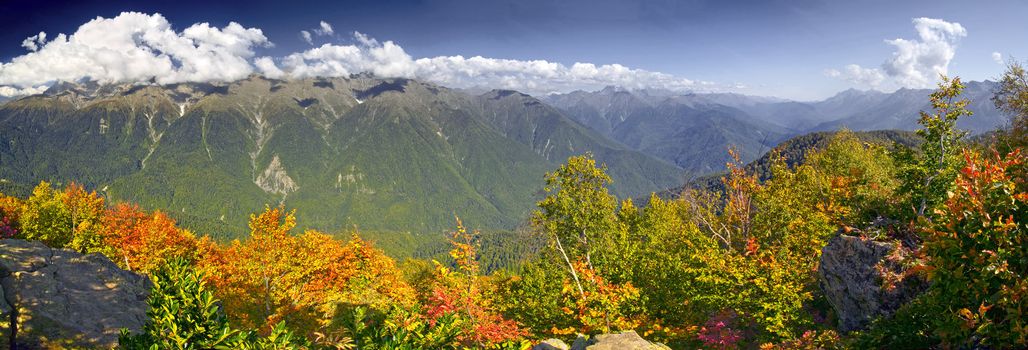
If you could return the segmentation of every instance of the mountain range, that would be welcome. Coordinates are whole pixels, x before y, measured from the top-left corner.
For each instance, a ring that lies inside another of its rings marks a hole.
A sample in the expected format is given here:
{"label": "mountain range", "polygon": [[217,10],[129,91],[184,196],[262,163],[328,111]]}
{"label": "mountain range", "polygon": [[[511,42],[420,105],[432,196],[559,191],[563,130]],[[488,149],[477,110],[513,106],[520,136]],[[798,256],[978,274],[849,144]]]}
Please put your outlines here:
{"label": "mountain range", "polygon": [[455,214],[476,227],[514,227],[533,206],[543,185],[543,175],[572,155],[592,151],[616,179],[615,190],[621,196],[636,195],[681,183],[678,167],[615,142],[575,122],[535,98],[511,91],[494,91],[481,95],[470,95],[412,80],[361,77],[283,81],[254,77],[229,84],[110,85],[59,83],[43,94],[19,99],[0,106],[0,177],[16,183],[31,184],[43,179],[59,182],[78,181],[112,198],[169,210],[187,225],[231,236],[245,228],[245,215],[267,204],[296,208],[300,221],[325,230],[337,230],[354,225],[371,229],[421,231],[438,230],[452,225]]}
{"label": "mountain range", "polygon": [[[672,94],[664,92],[632,91],[613,87],[593,92],[578,91],[547,96],[546,101],[562,110],[571,118],[617,141],[646,153],[673,163],[682,168],[690,178],[720,171],[730,159],[726,150],[729,145],[736,147],[743,161],[752,161],[779,143],[795,136],[820,131],[831,131],[845,128],[855,131],[894,130],[916,130],[919,110],[930,110],[929,97],[932,89],[901,89],[891,93],[850,89],[822,101],[802,102],[729,93],[704,93]],[[1007,118],[993,107],[991,98],[998,84],[989,81],[967,83],[963,96],[971,100],[969,107],[975,114],[958,122],[958,127],[976,134],[990,131],[1007,122]]]}
{"label": "mountain range", "polygon": [[[509,90],[470,92],[407,79],[379,79],[364,74],[349,77],[278,80],[256,76],[224,84],[99,84],[87,81],[54,83],[45,93],[0,103],[0,175],[6,191],[24,195],[37,181],[80,182],[113,200],[126,200],[169,211],[185,226],[219,237],[234,237],[244,233],[247,214],[270,204],[296,208],[299,221],[318,229],[336,231],[353,226],[373,230],[436,232],[452,227],[455,214],[473,227],[509,229],[520,225],[542,195],[543,176],[573,155],[592,152],[614,178],[613,191],[620,197],[637,197],[681,185],[689,179],[721,171],[729,159],[727,148],[735,147],[744,161],[754,160],[783,140],[808,132],[845,127],[856,130],[916,128],[917,110],[927,109],[928,90],[903,89],[892,93],[849,90],[820,102],[799,102],[734,94],[677,94],[666,91],[608,88],[593,92],[580,91],[536,97]],[[970,82],[966,93],[976,114],[960,125],[977,133],[990,130],[1006,121],[989,102],[995,82]]]}

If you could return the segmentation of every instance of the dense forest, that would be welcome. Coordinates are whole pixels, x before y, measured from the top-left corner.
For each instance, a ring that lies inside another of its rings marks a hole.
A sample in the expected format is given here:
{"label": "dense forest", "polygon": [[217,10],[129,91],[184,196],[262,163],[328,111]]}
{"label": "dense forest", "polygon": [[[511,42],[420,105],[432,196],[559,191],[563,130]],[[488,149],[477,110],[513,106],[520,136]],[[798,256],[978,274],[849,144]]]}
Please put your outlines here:
{"label": "dense forest", "polygon": [[[298,230],[295,211],[273,206],[249,216],[249,237],[225,243],[181,228],[163,211],[148,212],[130,203],[108,203],[102,196],[73,183],[58,189],[43,181],[25,198],[0,196],[0,236],[43,241],[50,246],[103,254],[123,268],[149,275],[154,283],[143,333],[122,332],[121,345],[127,349],[222,348],[369,349],[528,348],[539,340],[631,330],[676,349],[1021,348],[1028,346],[1028,178],[1023,148],[1028,142],[1028,75],[1019,64],[1012,63],[1001,81],[993,103],[1011,116],[1011,125],[970,143],[955,122],[972,116],[959,78],[945,79],[929,98],[933,108],[919,115],[918,142],[870,142],[847,130],[825,136],[818,146],[798,154],[772,152],[761,169],[745,166],[736,155],[716,187],[685,187],[674,199],[652,195],[645,207],[616,197],[608,189],[612,179],[590,154],[571,157],[538,185],[546,192],[522,230],[483,235],[454,219],[446,254],[429,261],[433,254],[396,261],[356,231],[339,234]],[[911,278],[929,281],[926,290],[889,317],[878,319],[865,331],[837,333],[833,311],[817,283],[819,259],[828,239],[840,234],[900,243],[904,248],[895,259],[905,272],[880,282],[885,289]]]}

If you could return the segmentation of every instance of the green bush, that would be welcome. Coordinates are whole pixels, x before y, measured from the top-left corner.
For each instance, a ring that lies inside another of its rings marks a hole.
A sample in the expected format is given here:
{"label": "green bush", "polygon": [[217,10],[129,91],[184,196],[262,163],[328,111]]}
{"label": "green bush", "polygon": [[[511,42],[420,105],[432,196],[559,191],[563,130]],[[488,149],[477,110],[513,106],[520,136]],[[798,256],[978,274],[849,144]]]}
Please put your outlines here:
{"label": "green bush", "polygon": [[206,286],[203,274],[194,269],[183,259],[176,259],[163,266],[152,276],[153,286],[148,302],[149,308],[147,313],[148,319],[141,334],[132,334],[123,328],[119,341],[120,347],[126,349],[278,349],[301,348],[301,340],[295,338],[285,327],[285,323],[279,323],[273,328],[268,336],[261,336],[255,331],[241,332],[232,328],[220,308],[220,302]]}
{"label": "green bush", "polygon": [[206,288],[202,274],[191,268],[185,260],[177,259],[159,269],[152,277],[154,285],[148,300],[149,309],[147,313],[148,319],[141,334],[132,335],[123,330],[119,343],[122,347],[128,349],[195,349],[227,347],[238,333],[230,327],[226,316],[221,312],[220,307],[212,292]]}

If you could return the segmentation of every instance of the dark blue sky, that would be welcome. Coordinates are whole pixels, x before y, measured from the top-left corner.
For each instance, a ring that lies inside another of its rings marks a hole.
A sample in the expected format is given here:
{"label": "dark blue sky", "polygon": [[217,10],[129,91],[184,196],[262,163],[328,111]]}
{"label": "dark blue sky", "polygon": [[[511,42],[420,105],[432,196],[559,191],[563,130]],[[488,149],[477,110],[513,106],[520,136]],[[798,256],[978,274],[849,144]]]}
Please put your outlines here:
{"label": "dark blue sky", "polygon": [[890,58],[895,49],[883,41],[896,38],[917,39],[912,18],[927,17],[960,23],[968,33],[955,44],[956,53],[949,65],[949,73],[971,79],[985,79],[1000,75],[1003,67],[992,60],[993,51],[1005,57],[1028,57],[1028,21],[1028,2],[1018,1],[777,1],[511,1],[249,1],[242,2],[181,0],[148,2],[120,0],[40,1],[0,0],[0,61],[5,62],[28,51],[20,45],[23,39],[44,30],[51,35],[74,32],[78,26],[98,16],[113,17],[124,11],[164,14],[177,30],[202,21],[220,27],[231,21],[261,29],[275,47],[260,49],[259,55],[281,56],[310,48],[300,37],[299,30],[312,30],[323,20],[333,24],[338,36],[314,38],[317,44],[328,42],[346,44],[354,40],[345,34],[356,30],[378,39],[395,41],[413,58],[456,55],[529,60],[541,59],[568,65],[576,62],[611,63],[725,85],[742,84],[739,92],[802,99],[822,98],[856,84],[826,75],[826,70],[841,70],[850,63],[874,69]]}

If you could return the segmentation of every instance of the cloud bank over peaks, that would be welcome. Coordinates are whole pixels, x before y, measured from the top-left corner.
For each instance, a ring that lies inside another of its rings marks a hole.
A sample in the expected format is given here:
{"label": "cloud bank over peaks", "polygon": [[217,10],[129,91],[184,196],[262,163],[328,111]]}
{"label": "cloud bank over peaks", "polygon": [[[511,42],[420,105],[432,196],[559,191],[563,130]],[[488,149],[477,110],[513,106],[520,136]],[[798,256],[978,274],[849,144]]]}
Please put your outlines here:
{"label": "cloud bank over peaks", "polygon": [[[39,93],[56,81],[92,80],[102,83],[133,83],[230,82],[258,73],[273,78],[342,77],[366,72],[382,78],[415,78],[454,88],[511,89],[533,94],[564,92],[580,89],[595,90],[611,85],[637,89],[651,88],[678,91],[710,91],[733,90],[738,87],[696,81],[663,73],[630,68],[619,64],[598,64],[578,62],[570,65],[542,60],[518,60],[481,57],[445,56],[414,58],[394,41],[380,41],[359,32],[352,32],[348,44],[330,43],[282,56],[258,55],[254,52],[273,45],[259,28],[247,28],[233,21],[221,29],[206,23],[195,24],[177,32],[163,15],[126,12],[112,18],[98,17],[82,25],[72,35],[60,34],[53,37],[43,32],[25,39],[21,44],[28,52],[7,62],[0,62],[0,96],[16,96]],[[330,22],[321,21],[318,27],[300,32],[300,38],[313,46],[316,37],[338,38]]]}
{"label": "cloud bank over peaks", "polygon": [[247,28],[233,21],[221,29],[206,23],[194,24],[181,31],[175,31],[162,15],[125,12],[114,18],[98,17],[82,25],[72,35],[60,34],[48,41],[46,32],[28,38],[21,44],[31,52],[0,64],[0,86],[7,85],[6,91],[16,89],[30,93],[45,84],[60,80],[69,81],[89,79],[104,83],[136,82],[155,81],[161,84],[202,81],[232,81],[246,77],[254,71],[250,58],[254,56],[254,48],[272,45],[259,28]]}
{"label": "cloud bank over peaks", "polygon": [[611,84],[629,88],[655,88],[683,91],[706,87],[713,88],[713,83],[699,82],[662,73],[630,68],[617,64],[598,65],[590,63],[574,63],[570,67],[563,64],[541,60],[518,60],[489,58],[478,56],[468,58],[458,55],[414,59],[401,46],[391,41],[380,42],[360,32],[353,32],[354,45],[327,44],[301,52],[291,54],[277,60],[270,57],[258,58],[256,64],[260,72],[271,78],[338,77],[365,72],[381,77],[416,78],[455,88],[494,88],[511,89],[534,94],[571,91],[577,89],[598,89]]}
{"label": "cloud bank over peaks", "polygon": [[959,23],[930,18],[921,17],[912,20],[919,39],[912,40],[899,38],[883,41],[895,48],[891,56],[878,68],[867,68],[854,64],[847,65],[843,70],[829,69],[824,72],[827,76],[845,80],[855,84],[875,88],[899,87],[916,88],[930,88],[937,81],[940,74],[947,74],[949,65],[955,55],[957,45],[960,39],[967,36],[967,30]]}

